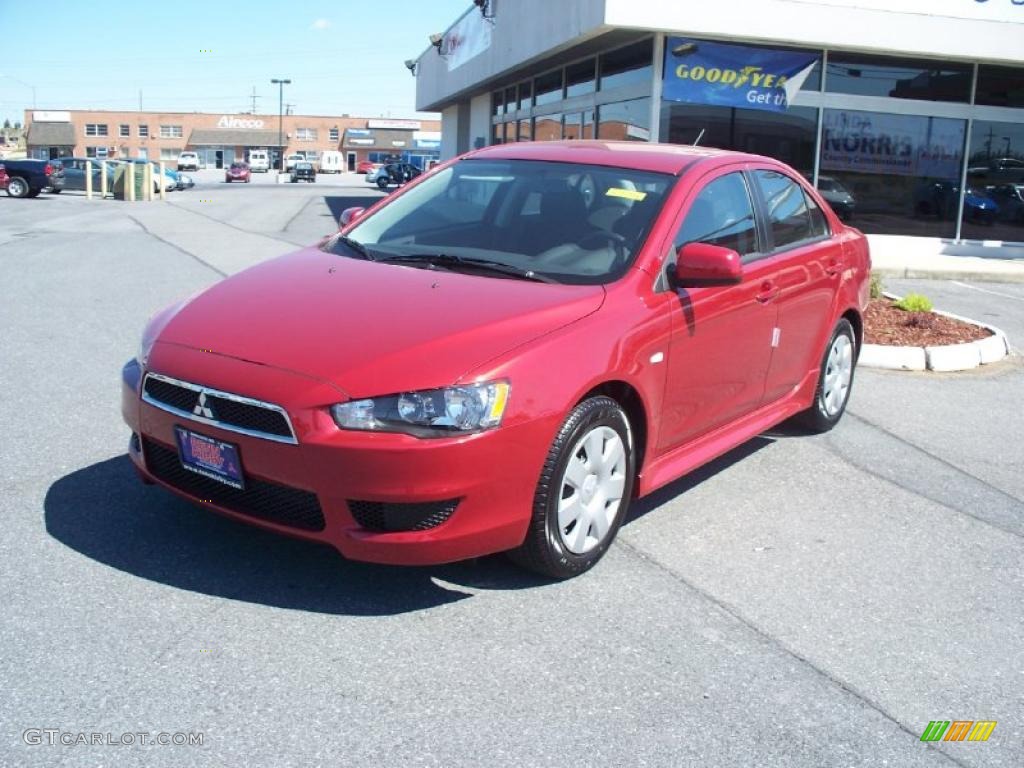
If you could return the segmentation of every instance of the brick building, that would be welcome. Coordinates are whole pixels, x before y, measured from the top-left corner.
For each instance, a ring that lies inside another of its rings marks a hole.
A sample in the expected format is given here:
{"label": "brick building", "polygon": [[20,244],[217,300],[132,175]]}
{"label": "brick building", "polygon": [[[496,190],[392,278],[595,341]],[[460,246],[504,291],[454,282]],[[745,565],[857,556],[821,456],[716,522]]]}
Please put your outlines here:
{"label": "brick building", "polygon": [[68,155],[84,157],[141,158],[168,162],[173,168],[182,150],[197,151],[205,168],[221,168],[236,160],[246,160],[251,149],[267,149],[276,164],[282,147],[286,154],[299,153],[313,160],[326,150],[341,151],[350,171],[362,160],[401,159],[424,167],[440,153],[440,121],[334,116],[286,115],[279,135],[279,115],[153,112],[127,112],[92,110],[25,110],[28,156],[47,159]]}

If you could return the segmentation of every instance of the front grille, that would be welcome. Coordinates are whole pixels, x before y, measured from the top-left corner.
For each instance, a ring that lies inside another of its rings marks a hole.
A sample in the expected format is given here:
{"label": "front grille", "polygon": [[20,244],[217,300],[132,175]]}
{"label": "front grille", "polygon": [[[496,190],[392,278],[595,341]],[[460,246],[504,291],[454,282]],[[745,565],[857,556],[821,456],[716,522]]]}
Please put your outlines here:
{"label": "front grille", "polygon": [[[150,373],[146,377],[143,387],[143,397],[149,403],[191,419],[215,425],[226,429],[289,442],[296,442],[288,417],[279,406],[249,399]],[[194,410],[204,393],[205,397],[203,404],[213,416],[204,416],[202,410],[198,415]]]}
{"label": "front grille", "polygon": [[203,501],[215,504],[229,510],[279,524],[310,531],[322,531],[325,526],[322,510],[315,494],[301,490],[256,479],[245,476],[245,490],[239,490],[184,469],[177,452],[143,436],[144,454],[147,468],[156,477],[169,485]]}
{"label": "front grille", "polygon": [[391,503],[355,500],[347,500],[348,507],[357,523],[362,527],[372,531],[383,532],[418,531],[428,530],[442,524],[452,515],[459,503],[459,499],[442,501],[417,503]]}

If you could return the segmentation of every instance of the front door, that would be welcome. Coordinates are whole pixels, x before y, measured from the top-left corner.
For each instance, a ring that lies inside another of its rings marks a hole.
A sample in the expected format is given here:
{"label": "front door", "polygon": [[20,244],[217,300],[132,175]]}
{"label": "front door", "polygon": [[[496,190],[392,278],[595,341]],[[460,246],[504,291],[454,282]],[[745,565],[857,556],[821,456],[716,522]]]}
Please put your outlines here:
{"label": "front door", "polygon": [[347,152],[347,168],[349,172],[354,172],[356,168],[357,161],[355,152]]}
{"label": "front door", "polygon": [[764,254],[756,223],[752,198],[741,166],[716,170],[700,181],[683,207],[684,213],[673,246],[675,250],[690,242],[710,243],[736,250],[744,261],[743,281],[733,286],[676,288],[679,304],[674,317],[658,451],[669,451],[758,408],[763,402],[777,316],[774,282],[775,266]]}
{"label": "front door", "polygon": [[215,159],[215,168],[220,169],[224,168],[224,154],[223,150],[216,150],[214,155]]}

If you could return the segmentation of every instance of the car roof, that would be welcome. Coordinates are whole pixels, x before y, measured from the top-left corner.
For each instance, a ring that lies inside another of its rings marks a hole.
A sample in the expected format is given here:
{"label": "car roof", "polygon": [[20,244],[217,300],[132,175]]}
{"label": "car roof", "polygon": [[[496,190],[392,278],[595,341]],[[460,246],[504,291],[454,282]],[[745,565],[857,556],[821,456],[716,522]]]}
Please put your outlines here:
{"label": "car roof", "polygon": [[521,142],[490,146],[470,153],[465,157],[497,159],[533,160],[553,162],[568,162],[626,168],[635,170],[661,172],[679,175],[694,164],[712,159],[771,161],[755,155],[706,147],[631,141],[569,140],[561,141]]}

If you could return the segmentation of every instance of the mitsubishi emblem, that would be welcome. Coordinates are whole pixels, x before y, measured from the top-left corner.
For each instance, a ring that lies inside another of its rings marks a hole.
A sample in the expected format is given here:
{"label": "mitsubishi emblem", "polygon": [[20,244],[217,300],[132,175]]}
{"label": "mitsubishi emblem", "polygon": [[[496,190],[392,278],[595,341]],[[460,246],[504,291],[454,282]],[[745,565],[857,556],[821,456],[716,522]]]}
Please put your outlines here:
{"label": "mitsubishi emblem", "polygon": [[214,418],[212,409],[207,406],[207,396],[205,391],[200,393],[198,401],[193,410],[193,414],[199,416],[210,419]]}

